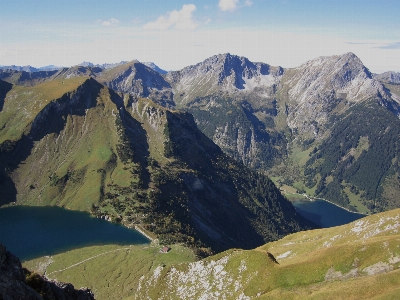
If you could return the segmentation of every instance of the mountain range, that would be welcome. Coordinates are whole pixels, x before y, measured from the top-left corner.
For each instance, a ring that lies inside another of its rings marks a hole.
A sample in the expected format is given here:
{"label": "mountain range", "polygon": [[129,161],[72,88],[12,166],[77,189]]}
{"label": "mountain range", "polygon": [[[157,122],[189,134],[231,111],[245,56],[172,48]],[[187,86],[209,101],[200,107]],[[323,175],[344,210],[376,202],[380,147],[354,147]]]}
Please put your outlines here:
{"label": "mountain range", "polygon": [[[288,200],[284,198],[270,179],[265,175],[249,169],[224,154],[219,147],[198,130],[193,118],[189,113],[168,109],[147,98],[137,97],[137,91],[133,85],[133,95],[117,93],[88,76],[69,76],[81,73],[83,66],[61,71],[57,77],[29,88],[0,81],[3,96],[0,114],[0,188],[2,192],[1,204],[17,203],[28,205],[56,205],[72,209],[91,211],[94,215],[130,226],[139,226],[153,233],[164,243],[181,242],[194,248],[202,255],[235,247],[250,248],[293,232],[314,227],[311,223],[301,217]],[[155,72],[141,64],[131,63],[120,70],[123,74],[143,68],[149,73]]]}
{"label": "mountain range", "polygon": [[255,61],[226,53],[213,56],[198,64],[166,73],[153,64],[135,61],[101,65],[86,64],[50,71],[0,70],[0,187],[3,195],[1,205],[13,202],[36,205],[56,205],[89,211],[96,215],[129,225],[139,224],[166,242],[185,242],[204,254],[236,247],[249,249],[296,231],[312,228],[311,224],[301,217],[278,190],[290,186],[311,196],[322,197],[349,209],[366,213],[389,210],[400,206],[400,166],[399,162],[400,110],[400,93],[397,73],[372,74],[353,53],[313,59],[292,70]]}

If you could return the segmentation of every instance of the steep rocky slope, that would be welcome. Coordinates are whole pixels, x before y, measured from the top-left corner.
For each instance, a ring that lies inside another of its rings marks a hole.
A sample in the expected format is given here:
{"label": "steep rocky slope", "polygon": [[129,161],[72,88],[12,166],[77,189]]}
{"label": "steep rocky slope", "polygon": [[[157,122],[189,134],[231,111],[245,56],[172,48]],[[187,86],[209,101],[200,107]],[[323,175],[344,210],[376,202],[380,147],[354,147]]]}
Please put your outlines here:
{"label": "steep rocky slope", "polygon": [[190,114],[167,109],[148,99],[134,98],[128,94],[122,97],[93,79],[86,77],[73,77],[69,79],[52,80],[32,87],[12,86],[5,94],[3,109],[0,113],[0,160],[2,204],[13,202],[34,205],[57,205],[69,208],[90,211],[99,217],[106,216],[111,220],[131,226],[138,224],[153,232],[164,242],[183,242],[198,249],[210,247],[218,251],[234,247],[249,248],[305,228],[312,226],[296,213],[293,207],[266,176],[251,171],[227,156],[216,145],[197,129],[195,122]]}
{"label": "steep rocky slope", "polygon": [[221,54],[211,57],[196,65],[187,67],[179,71],[168,73],[165,77],[167,81],[171,83],[174,93],[174,100],[177,106],[187,110],[194,115],[197,124],[201,130],[228,154],[248,166],[258,169],[265,169],[280,161],[285,154],[285,143],[282,133],[277,131],[274,122],[277,113],[276,100],[273,96],[284,70],[280,67],[273,67],[267,64],[250,62],[247,58],[228,54]]}
{"label": "steep rocky slope", "polygon": [[239,57],[228,53],[213,56],[196,65],[187,67],[179,71],[169,72],[166,76],[166,80],[170,82],[173,87],[175,96],[174,99],[178,106],[183,106],[188,104],[197,97],[204,97],[222,91],[230,94],[240,91],[252,91],[258,88],[268,89],[278,82],[284,70],[280,67],[273,67],[264,63],[256,63],[250,62],[246,57]]}
{"label": "steep rocky slope", "polygon": [[22,268],[21,263],[18,258],[6,250],[4,246],[0,244],[0,298],[5,300],[18,299],[33,299],[38,300],[42,299],[55,300],[89,300],[94,299],[94,295],[89,289],[83,288],[76,290],[73,285],[55,281],[51,281],[46,278]]}
{"label": "steep rocky slope", "polygon": [[166,107],[173,107],[174,105],[171,87],[158,72],[139,62],[136,61],[117,66],[117,67],[104,70],[97,78],[97,80],[112,89],[116,91],[129,94],[138,97],[147,97],[160,104]]}
{"label": "steep rocky slope", "polygon": [[374,74],[373,77],[378,80],[384,83],[395,84],[400,84],[400,73],[391,71],[387,72],[385,72],[381,74]]}
{"label": "steep rocky slope", "polygon": [[364,218],[344,226],[327,229],[316,230],[297,233],[250,251],[233,249],[200,261],[166,267],[160,266],[139,280],[136,291],[132,295],[132,299],[154,298],[163,299],[302,299],[395,299],[399,293],[400,271],[400,253],[399,244],[400,212],[399,209]]}
{"label": "steep rocky slope", "polygon": [[287,119],[287,124],[292,130],[296,130],[297,135],[301,138],[321,138],[326,129],[325,126],[332,114],[340,114],[347,111],[349,107],[367,100],[373,99],[379,102],[379,104],[388,108],[398,116],[400,113],[400,98],[390,93],[381,83],[374,79],[372,75],[369,71],[362,63],[360,59],[352,53],[347,53],[343,55],[327,57],[319,57],[285,73],[285,75],[282,80],[282,84],[288,91],[289,109]]}
{"label": "steep rocky slope", "polygon": [[[400,111],[400,97],[374,78],[370,72],[354,54],[349,53],[339,56],[321,57],[308,62],[297,68],[286,71],[281,82],[282,87],[278,92],[281,101],[287,105],[287,117],[286,121],[292,132],[292,142],[288,147],[292,164],[303,169],[305,177],[294,176],[289,183],[297,183],[298,188],[318,196],[323,197],[349,208],[366,212],[375,212],[398,207],[400,203],[396,200],[398,161],[397,141],[400,134],[400,123],[398,119]],[[296,157],[301,157],[303,161],[297,161]]]}

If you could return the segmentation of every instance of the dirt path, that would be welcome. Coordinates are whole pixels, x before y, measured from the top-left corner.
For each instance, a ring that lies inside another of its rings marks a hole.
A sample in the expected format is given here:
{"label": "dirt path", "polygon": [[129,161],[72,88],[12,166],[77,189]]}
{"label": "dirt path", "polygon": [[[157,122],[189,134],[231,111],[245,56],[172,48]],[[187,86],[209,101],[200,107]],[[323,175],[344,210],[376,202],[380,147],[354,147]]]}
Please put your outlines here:
{"label": "dirt path", "polygon": [[108,254],[122,250],[125,250],[132,249],[132,247],[124,247],[126,248],[121,248],[105,252],[101,253],[83,260],[70,266],[66,267],[66,268],[54,271],[47,274],[45,273],[46,276],[48,276],[54,273],[61,272],[66,270],[77,266],[88,261],[104,255]]}

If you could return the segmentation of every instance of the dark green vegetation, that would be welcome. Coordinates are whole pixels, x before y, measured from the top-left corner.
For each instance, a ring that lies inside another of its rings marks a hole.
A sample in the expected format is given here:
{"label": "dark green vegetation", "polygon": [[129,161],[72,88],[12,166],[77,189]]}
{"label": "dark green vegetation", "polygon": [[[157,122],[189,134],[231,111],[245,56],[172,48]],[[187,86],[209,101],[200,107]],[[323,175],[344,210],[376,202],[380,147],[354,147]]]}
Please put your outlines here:
{"label": "dark green vegetation", "polygon": [[0,159],[2,204],[13,202],[30,205],[56,205],[68,208],[89,211],[94,215],[130,226],[138,225],[157,236],[162,243],[183,243],[196,249],[198,255],[206,255],[213,251],[219,251],[234,247],[250,248],[293,232],[312,227],[309,223],[296,213],[293,207],[266,176],[250,170],[227,156],[210,140],[198,130],[192,116],[187,113],[166,109],[150,100],[116,93],[91,78],[83,77],[74,77],[70,79],[55,79],[30,87],[2,85],[6,87],[3,108],[0,114]]}
{"label": "dark green vegetation", "polygon": [[388,210],[398,206],[398,201],[386,196],[384,192],[388,187],[384,180],[393,176],[399,178],[400,172],[399,153],[400,121],[391,112],[371,101],[352,107],[339,122],[333,118],[330,137],[325,140],[310,153],[310,159],[306,162],[304,174],[307,178],[306,185],[310,188],[316,185],[315,194],[328,199],[335,199],[335,202],[345,207],[356,209],[351,204],[344,188],[348,188],[349,194],[360,195],[363,205],[373,212]]}

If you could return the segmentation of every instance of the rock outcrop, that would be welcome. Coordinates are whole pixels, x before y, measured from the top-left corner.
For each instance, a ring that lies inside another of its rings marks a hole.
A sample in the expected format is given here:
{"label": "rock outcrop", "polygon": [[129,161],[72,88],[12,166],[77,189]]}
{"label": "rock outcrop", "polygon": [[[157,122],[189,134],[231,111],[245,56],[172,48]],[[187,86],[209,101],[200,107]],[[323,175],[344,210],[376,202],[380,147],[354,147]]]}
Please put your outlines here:
{"label": "rock outcrop", "polygon": [[374,74],[373,76],[375,79],[380,81],[384,83],[395,84],[400,84],[400,72],[396,72],[390,71],[389,72],[385,72],[381,74]]}
{"label": "rock outcrop", "polygon": [[50,281],[46,278],[22,268],[20,260],[14,255],[7,251],[5,247],[0,244],[0,299],[5,300],[23,299],[32,300],[39,300],[43,299],[54,300],[90,300],[94,299],[94,295],[88,288],[83,288],[76,290],[72,284],[53,281]]}

